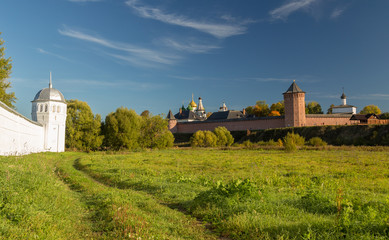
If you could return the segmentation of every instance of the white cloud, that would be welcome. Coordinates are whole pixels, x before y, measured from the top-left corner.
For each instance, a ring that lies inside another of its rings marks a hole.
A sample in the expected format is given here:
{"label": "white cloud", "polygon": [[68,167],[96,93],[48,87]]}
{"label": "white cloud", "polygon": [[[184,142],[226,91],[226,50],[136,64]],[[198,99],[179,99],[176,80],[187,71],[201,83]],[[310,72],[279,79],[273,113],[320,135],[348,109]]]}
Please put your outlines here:
{"label": "white cloud", "polygon": [[72,86],[76,85],[82,88],[84,87],[88,87],[95,86],[93,87],[116,88],[123,88],[135,90],[147,90],[158,89],[163,87],[163,85],[154,83],[141,82],[129,80],[121,81],[116,81],[114,82],[110,80],[104,80],[100,81],[84,79],[65,79],[60,81]]}
{"label": "white cloud", "polygon": [[[221,24],[217,23],[203,22],[188,18],[184,16],[172,14],[165,13],[161,10],[157,8],[148,7],[139,5],[137,0],[129,0],[125,3],[132,8],[143,18],[148,18],[160,21],[168,24],[195,29],[202,32],[207,33],[217,38],[223,39],[229,37],[246,33],[247,29],[244,25],[248,23],[246,22],[239,24],[240,23]],[[231,17],[228,18],[231,19]]]}
{"label": "white cloud", "polygon": [[50,52],[40,48],[37,48],[37,51],[42,54],[53,56],[59,59],[74,63],[74,61],[70,59],[54,53]]}
{"label": "white cloud", "polygon": [[80,3],[89,2],[99,2],[103,0],[68,0],[71,2],[76,2]]}
{"label": "white cloud", "polygon": [[[171,54],[167,54],[157,51],[150,49],[140,47],[130,44],[112,41],[103,38],[98,36],[94,36],[90,34],[85,33],[78,30],[71,29],[67,27],[62,28],[64,29],[58,29],[58,32],[62,35],[81,40],[94,43],[103,46],[107,48],[124,52],[124,53],[128,55],[119,54],[107,54],[109,55],[128,62],[135,64],[140,63],[140,65],[145,65],[144,62],[149,62],[163,64],[174,64],[179,57]],[[132,62],[127,60],[132,59]]]}
{"label": "white cloud", "polygon": [[164,45],[176,50],[181,51],[192,53],[206,53],[213,50],[221,48],[221,47],[214,45],[208,45],[200,44],[192,42],[189,41],[185,43],[174,40],[169,38],[166,38],[159,41],[164,44]]}
{"label": "white cloud", "polygon": [[344,8],[335,8],[331,14],[330,17],[331,19],[335,19],[342,15],[345,10]]}
{"label": "white cloud", "polygon": [[320,0],[293,0],[269,12],[272,18],[273,19],[286,19],[289,15],[298,10],[307,8],[312,4],[319,1]]}

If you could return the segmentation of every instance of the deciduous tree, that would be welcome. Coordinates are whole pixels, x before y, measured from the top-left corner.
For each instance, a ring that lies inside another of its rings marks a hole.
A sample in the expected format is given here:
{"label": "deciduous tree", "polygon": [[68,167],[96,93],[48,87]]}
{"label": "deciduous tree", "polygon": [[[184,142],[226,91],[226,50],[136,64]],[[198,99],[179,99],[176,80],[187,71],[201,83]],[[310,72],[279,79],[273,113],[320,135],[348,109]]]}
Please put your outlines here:
{"label": "deciduous tree", "polygon": [[[14,92],[7,92],[11,86],[10,82],[8,80],[9,76],[10,77],[12,66],[11,62],[11,58],[5,58],[5,47],[1,45],[5,44],[4,43],[3,39],[0,38],[0,101],[1,101],[8,106],[12,108],[16,107],[12,104],[15,103],[16,99]],[[0,34],[1,36],[1,31]]]}
{"label": "deciduous tree", "polygon": [[130,110],[123,107],[119,107],[116,111],[111,113],[106,116],[105,123],[104,131],[105,139],[104,144],[109,147],[115,150],[124,149],[134,149],[139,147],[139,142],[141,123],[141,118],[134,110]]}
{"label": "deciduous tree", "polygon": [[375,105],[367,105],[369,106],[365,106],[361,111],[360,114],[377,114],[375,115],[381,114],[381,111],[379,107]]}
{"label": "deciduous tree", "polygon": [[174,142],[174,138],[173,134],[169,131],[168,126],[168,122],[160,116],[154,116],[150,117],[143,116],[141,121],[141,125],[139,143],[142,148],[157,148],[161,149],[169,147],[172,147]]}
{"label": "deciduous tree", "polygon": [[234,143],[234,139],[230,132],[227,128],[223,127],[220,126],[220,127],[215,128],[213,132],[216,135],[217,139],[217,146],[230,146]]}
{"label": "deciduous tree", "polygon": [[313,102],[309,102],[306,106],[306,109],[305,110],[306,114],[323,114],[323,112],[321,106],[318,102],[312,101]]}
{"label": "deciduous tree", "polygon": [[101,146],[104,136],[100,135],[101,131],[101,116],[98,114],[94,115],[89,105],[85,102],[77,100],[68,100],[67,103],[66,135],[65,143],[67,148],[72,148],[84,151],[96,150]]}
{"label": "deciduous tree", "polygon": [[273,103],[270,108],[270,111],[275,111],[279,112],[280,115],[284,115],[285,113],[285,109],[284,102],[283,100],[276,103]]}

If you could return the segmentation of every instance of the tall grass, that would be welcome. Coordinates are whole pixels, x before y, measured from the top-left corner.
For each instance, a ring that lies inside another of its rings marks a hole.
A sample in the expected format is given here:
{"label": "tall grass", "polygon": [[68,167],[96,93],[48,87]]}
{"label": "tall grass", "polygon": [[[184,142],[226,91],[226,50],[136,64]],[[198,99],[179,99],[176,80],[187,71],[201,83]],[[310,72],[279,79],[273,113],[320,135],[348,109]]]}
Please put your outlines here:
{"label": "tall grass", "polygon": [[[211,223],[213,229],[221,235],[236,239],[280,238],[287,239],[336,239],[340,238],[357,239],[363,238],[367,239],[384,238],[388,237],[388,202],[389,184],[387,180],[389,175],[389,156],[388,152],[344,151],[300,151],[293,154],[277,151],[247,150],[215,150],[200,149],[196,150],[170,150],[154,152],[134,153],[126,155],[99,155],[81,159],[79,163],[83,168],[84,172],[101,182],[123,189],[131,189],[151,195],[173,208],[181,209],[202,220]],[[343,192],[340,198],[339,189]]]}
{"label": "tall grass", "polygon": [[[136,152],[124,154],[92,153],[36,154],[23,157],[0,157],[0,239],[212,239],[216,239],[217,235],[232,239],[387,239],[389,235],[389,153],[385,151],[375,151],[370,147],[367,152],[360,148],[355,148],[351,151],[339,149],[333,151],[301,150],[291,154],[281,150],[266,151],[259,149],[248,150],[180,149]],[[202,223],[208,223],[213,232],[208,230]]]}

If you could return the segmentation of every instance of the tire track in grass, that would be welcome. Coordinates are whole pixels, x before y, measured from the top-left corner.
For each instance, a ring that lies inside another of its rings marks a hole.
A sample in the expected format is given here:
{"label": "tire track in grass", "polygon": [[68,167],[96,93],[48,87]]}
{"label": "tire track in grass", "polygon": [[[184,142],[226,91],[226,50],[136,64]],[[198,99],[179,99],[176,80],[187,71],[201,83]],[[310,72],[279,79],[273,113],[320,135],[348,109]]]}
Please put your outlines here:
{"label": "tire track in grass", "polygon": [[90,220],[93,226],[93,230],[99,238],[104,239],[108,238],[127,239],[218,239],[215,234],[206,229],[203,224],[191,217],[161,204],[149,195],[129,189],[119,189],[100,182],[80,169],[78,163],[80,158],[69,158],[64,161],[57,163],[57,176],[73,190],[81,194],[80,198],[88,207],[91,214]]}
{"label": "tire track in grass", "polygon": [[156,198],[151,194],[145,191],[137,190],[130,187],[120,187],[113,183],[110,183],[109,179],[104,179],[99,176],[88,170],[88,168],[80,163],[81,158],[79,158],[74,161],[73,167],[79,171],[83,172],[87,176],[93,181],[106,187],[111,188],[117,189],[123,191],[129,190],[137,192],[150,198],[160,205],[168,208],[174,211],[179,212],[183,214],[187,217],[195,220],[195,225],[199,226],[202,231],[209,231],[213,235],[217,236],[217,239],[224,240],[229,240],[230,238],[224,236],[220,236],[217,232],[213,231],[212,225],[190,215],[186,209],[179,204],[175,204],[167,203]]}

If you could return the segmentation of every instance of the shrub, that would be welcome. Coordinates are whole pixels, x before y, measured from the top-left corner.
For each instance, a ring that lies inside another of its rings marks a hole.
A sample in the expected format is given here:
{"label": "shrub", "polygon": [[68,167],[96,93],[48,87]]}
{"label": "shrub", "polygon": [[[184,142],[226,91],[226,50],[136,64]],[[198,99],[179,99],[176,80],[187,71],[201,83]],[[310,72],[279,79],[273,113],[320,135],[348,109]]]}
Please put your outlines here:
{"label": "shrub", "polygon": [[213,147],[217,146],[217,138],[215,134],[213,132],[209,131],[200,131],[202,130],[198,131],[192,136],[190,141],[192,147]]}
{"label": "shrub", "polygon": [[284,146],[286,151],[291,152],[296,151],[298,146],[303,146],[305,143],[305,138],[299,135],[292,132],[288,132],[286,136],[284,137],[283,142]]}
{"label": "shrub", "polygon": [[213,133],[216,135],[217,139],[217,146],[230,146],[234,143],[234,139],[230,132],[224,127],[218,127],[214,129]]}
{"label": "shrub", "polygon": [[312,138],[308,141],[308,145],[317,147],[321,146],[325,146],[328,144],[319,137],[314,137]]}

